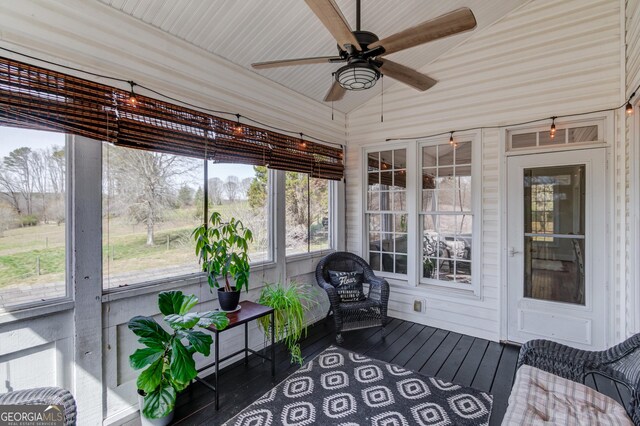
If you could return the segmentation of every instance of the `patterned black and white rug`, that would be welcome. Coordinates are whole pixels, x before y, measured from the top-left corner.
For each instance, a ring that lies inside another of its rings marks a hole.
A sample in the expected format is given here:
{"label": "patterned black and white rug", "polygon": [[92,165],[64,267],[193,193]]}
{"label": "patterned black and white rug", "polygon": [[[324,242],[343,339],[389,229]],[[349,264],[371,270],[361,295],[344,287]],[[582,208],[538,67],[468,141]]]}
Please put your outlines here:
{"label": "patterned black and white rug", "polygon": [[493,400],[492,396],[478,390],[449,383],[408,370],[401,367],[376,360],[333,346],[331,346],[227,422],[225,426],[257,426],[280,425],[288,426],[325,425],[355,426],[360,425],[384,426],[435,425],[488,425]]}

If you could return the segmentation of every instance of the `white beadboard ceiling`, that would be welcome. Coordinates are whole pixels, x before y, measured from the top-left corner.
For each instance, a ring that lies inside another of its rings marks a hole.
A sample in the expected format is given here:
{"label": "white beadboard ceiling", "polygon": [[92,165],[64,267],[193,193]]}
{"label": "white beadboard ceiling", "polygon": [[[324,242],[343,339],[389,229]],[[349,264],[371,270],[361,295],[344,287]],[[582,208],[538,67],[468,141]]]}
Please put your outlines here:
{"label": "white beadboard ceiling", "polygon": [[[109,6],[227,60],[251,70],[250,63],[270,60],[337,54],[337,44],[303,0],[98,0]],[[404,65],[421,70],[437,80],[445,80],[447,76],[429,72],[428,64],[472,35],[495,22],[511,11],[532,0],[362,0],[362,29],[373,32],[382,38],[461,7],[469,7],[475,14],[478,24],[475,30],[392,54],[389,58]],[[254,71],[263,76],[313,99],[321,103],[331,83],[331,75],[341,64],[321,64]],[[343,100],[334,104],[335,109],[347,113],[381,92],[381,86],[379,82],[374,88],[360,92],[348,92]],[[353,30],[356,24],[355,0],[336,0]],[[385,89],[398,83],[390,79],[385,79]]]}

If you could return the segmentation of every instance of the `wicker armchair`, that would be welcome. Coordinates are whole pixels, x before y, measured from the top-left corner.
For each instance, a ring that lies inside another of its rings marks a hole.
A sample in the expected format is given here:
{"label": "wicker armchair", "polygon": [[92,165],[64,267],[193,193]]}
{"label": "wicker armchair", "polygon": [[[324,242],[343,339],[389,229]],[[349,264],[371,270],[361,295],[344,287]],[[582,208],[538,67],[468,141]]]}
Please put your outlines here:
{"label": "wicker armchair", "polygon": [[587,351],[574,348],[547,340],[533,340],[528,342],[521,347],[517,367],[526,364],[579,383],[584,383],[586,377],[592,374],[599,375],[610,379],[624,386],[629,390],[631,397],[629,401],[625,401],[625,409],[635,425],[640,425],[640,403],[638,399],[640,390],[640,332],[619,344],[603,351]]}
{"label": "wicker armchair", "polygon": [[68,390],[56,387],[43,387],[41,388],[36,388],[16,391],[3,394],[0,394],[0,405],[28,405],[33,404],[62,405],[64,413],[66,426],[72,426],[76,425],[76,403],[74,398]]}
{"label": "wicker armchair", "polygon": [[[389,298],[389,285],[387,281],[375,276],[371,268],[365,260],[354,254],[346,252],[334,252],[323,258],[318,264],[316,270],[316,278],[318,285],[326,291],[330,302],[330,308],[326,319],[333,311],[336,331],[336,342],[340,345],[343,341],[342,332],[357,329],[381,326],[383,338],[385,334],[384,328],[387,322],[387,306]],[[369,290],[366,300],[354,302],[341,302],[334,286],[330,283],[329,270],[349,272],[356,271],[364,274],[364,282],[369,284]]]}

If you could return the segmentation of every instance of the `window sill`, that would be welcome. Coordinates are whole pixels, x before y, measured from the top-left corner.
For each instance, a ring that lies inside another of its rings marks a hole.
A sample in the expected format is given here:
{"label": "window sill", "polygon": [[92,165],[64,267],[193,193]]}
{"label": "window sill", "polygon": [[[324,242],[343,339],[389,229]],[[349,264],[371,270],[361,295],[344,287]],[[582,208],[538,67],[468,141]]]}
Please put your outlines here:
{"label": "window sill", "polygon": [[[187,285],[206,284],[208,285],[206,276],[202,271],[190,274],[165,278],[108,290],[102,295],[102,302],[110,302],[151,293],[155,293],[176,288],[177,284],[181,286]],[[270,261],[251,265],[251,273],[258,272],[270,269],[276,266],[275,262]]]}
{"label": "window sill", "polygon": [[310,252],[293,254],[286,257],[286,262],[292,262],[321,257],[323,257],[335,251],[334,249],[326,249]]}
{"label": "window sill", "polygon": [[38,304],[20,305],[8,309],[4,308],[0,314],[0,324],[4,324],[28,319],[41,316],[48,315],[73,309],[75,305],[74,301],[67,298],[62,299],[56,299]]}

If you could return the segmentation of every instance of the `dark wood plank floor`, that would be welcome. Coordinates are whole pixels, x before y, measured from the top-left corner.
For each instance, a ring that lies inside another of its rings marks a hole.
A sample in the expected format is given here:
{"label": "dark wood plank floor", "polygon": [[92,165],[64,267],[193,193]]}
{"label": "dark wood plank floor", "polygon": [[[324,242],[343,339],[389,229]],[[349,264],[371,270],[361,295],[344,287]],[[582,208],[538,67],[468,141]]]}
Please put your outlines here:
{"label": "dark wood plank floor", "polygon": [[[387,327],[388,334],[385,340],[381,339],[380,330],[376,328],[361,330],[345,333],[345,348],[387,362],[396,364],[466,386],[471,386],[494,395],[494,405],[491,420],[491,425],[499,425],[504,415],[515,372],[518,348],[397,319],[393,319]],[[291,366],[282,344],[276,347],[277,365],[275,383],[271,378],[269,364],[254,357],[246,367],[242,361],[226,368],[220,378],[220,410],[215,412],[212,392],[199,383],[195,383],[178,398],[175,416],[175,425],[220,425],[230,418],[296,370],[298,366]],[[309,328],[308,336],[302,343],[302,353],[309,360],[335,342],[333,328],[321,322]]]}

